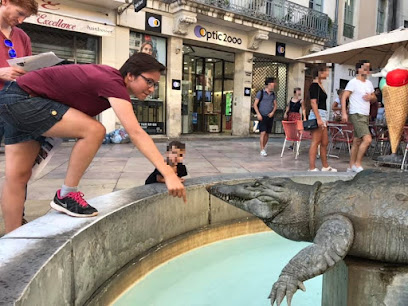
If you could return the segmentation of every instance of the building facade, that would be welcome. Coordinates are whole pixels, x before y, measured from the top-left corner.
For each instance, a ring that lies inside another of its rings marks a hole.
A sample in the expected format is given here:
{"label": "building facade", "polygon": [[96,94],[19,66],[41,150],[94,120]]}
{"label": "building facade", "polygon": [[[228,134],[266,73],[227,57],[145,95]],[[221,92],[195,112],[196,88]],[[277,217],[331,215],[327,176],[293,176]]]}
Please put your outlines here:
{"label": "building facade", "polygon": [[[404,0],[336,0],[335,20],[338,25],[338,31],[337,44],[342,44],[372,36],[385,32],[391,31],[400,27],[408,27],[408,2]],[[331,103],[337,96],[336,89],[345,88],[348,81],[356,76],[355,66],[349,65],[340,65],[336,64],[333,69],[331,95]],[[370,78],[374,86],[377,87],[379,82],[379,78]],[[373,67],[374,69],[383,67]]]}
{"label": "building facade", "polygon": [[[161,134],[173,137],[193,133],[224,133],[243,136],[250,134],[251,120],[250,108],[256,93],[261,88],[266,77],[275,77],[278,81],[277,91],[278,109],[274,132],[283,133],[280,122],[284,109],[295,87],[304,88],[306,66],[294,59],[311,52],[321,50],[333,37],[334,21],[334,6],[322,0],[299,0],[294,2],[279,0],[148,0],[144,8],[136,12],[132,1],[118,0],[85,0],[71,1],[37,0],[39,4],[39,15],[28,18],[23,27],[32,39],[34,53],[53,51],[67,63],[92,63],[105,64],[119,68],[132,53],[141,51],[142,45],[149,43],[153,50],[153,56],[167,67],[167,74],[161,77],[158,89],[144,101],[133,100],[133,108],[142,127],[150,134]],[[106,110],[98,118],[110,132],[117,127],[118,121],[112,110]]]}

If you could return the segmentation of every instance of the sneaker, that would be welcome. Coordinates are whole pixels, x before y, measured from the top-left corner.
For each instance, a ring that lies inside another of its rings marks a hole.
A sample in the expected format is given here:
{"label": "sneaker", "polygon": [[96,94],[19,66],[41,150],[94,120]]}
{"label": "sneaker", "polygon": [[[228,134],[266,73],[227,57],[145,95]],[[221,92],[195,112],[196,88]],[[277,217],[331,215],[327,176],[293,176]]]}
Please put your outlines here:
{"label": "sneaker", "polygon": [[265,157],[266,155],[267,157],[267,154],[265,150],[261,150],[260,153],[260,155]]}
{"label": "sneaker", "polygon": [[363,167],[360,167],[362,166],[356,167],[354,164],[352,167],[352,171],[358,173],[364,170]]}
{"label": "sneaker", "polygon": [[67,214],[74,217],[89,217],[95,216],[99,213],[95,208],[89,205],[83,198],[84,194],[80,192],[71,192],[66,195],[63,199],[60,195],[61,190],[58,190],[53,200],[50,204],[51,207],[56,210]]}
{"label": "sneaker", "polygon": [[333,168],[330,166],[326,167],[322,167],[321,171],[324,172],[337,172],[337,169]]}
{"label": "sneaker", "polygon": [[347,173],[349,173],[353,172],[352,168],[349,168],[349,166],[346,170]]}
{"label": "sneaker", "polygon": [[291,144],[288,149],[291,150],[293,150],[293,146]]}
{"label": "sneaker", "polygon": [[308,169],[309,172],[314,172],[321,171],[317,168],[313,168],[315,169]]}

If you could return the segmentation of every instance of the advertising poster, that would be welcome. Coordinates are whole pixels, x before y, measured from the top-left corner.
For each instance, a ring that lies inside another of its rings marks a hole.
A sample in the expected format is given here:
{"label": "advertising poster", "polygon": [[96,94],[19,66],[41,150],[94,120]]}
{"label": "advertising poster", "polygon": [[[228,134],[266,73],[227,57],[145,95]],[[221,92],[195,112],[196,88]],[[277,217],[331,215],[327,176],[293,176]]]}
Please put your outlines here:
{"label": "advertising poster", "polygon": [[129,57],[135,52],[144,52],[150,54],[162,64],[166,66],[166,39],[164,38],[150,35],[136,32],[130,32],[130,52]]}

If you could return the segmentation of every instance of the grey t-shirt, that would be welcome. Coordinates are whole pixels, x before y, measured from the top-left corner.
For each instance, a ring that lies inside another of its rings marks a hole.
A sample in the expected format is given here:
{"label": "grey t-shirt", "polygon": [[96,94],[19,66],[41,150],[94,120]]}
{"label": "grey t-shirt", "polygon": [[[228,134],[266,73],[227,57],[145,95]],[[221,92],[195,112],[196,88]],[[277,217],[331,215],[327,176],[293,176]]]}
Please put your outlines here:
{"label": "grey t-shirt", "polygon": [[[259,111],[262,116],[266,116],[270,113],[271,113],[274,107],[274,101],[276,98],[276,96],[274,92],[271,92],[271,94],[268,94],[264,89],[263,96],[262,100],[258,103],[258,107]],[[257,95],[256,93],[256,98],[259,99],[260,99],[261,95],[261,91],[258,91]]]}

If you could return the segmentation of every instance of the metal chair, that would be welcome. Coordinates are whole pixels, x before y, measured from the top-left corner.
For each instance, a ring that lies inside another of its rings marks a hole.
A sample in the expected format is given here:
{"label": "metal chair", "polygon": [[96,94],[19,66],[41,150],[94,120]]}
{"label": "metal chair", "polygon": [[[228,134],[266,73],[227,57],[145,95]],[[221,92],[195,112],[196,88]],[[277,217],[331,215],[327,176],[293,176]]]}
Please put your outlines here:
{"label": "metal chair", "polygon": [[285,138],[281,154],[281,159],[283,156],[283,154],[285,150],[286,145],[286,141],[291,141],[296,143],[294,150],[296,160],[299,154],[299,150],[301,141],[301,133],[299,133],[297,126],[297,122],[295,121],[282,121],[283,128],[285,133]]}
{"label": "metal chair", "polygon": [[[332,148],[338,143],[342,144],[340,145],[342,146],[347,145],[348,151],[350,155],[351,153],[351,145],[353,141],[353,133],[354,129],[352,124],[348,123],[344,126],[329,126],[329,135],[330,139],[329,148],[327,155],[331,157],[334,157],[339,158],[339,156],[330,154],[332,150]],[[340,155],[341,150],[341,146],[339,152]]]}

